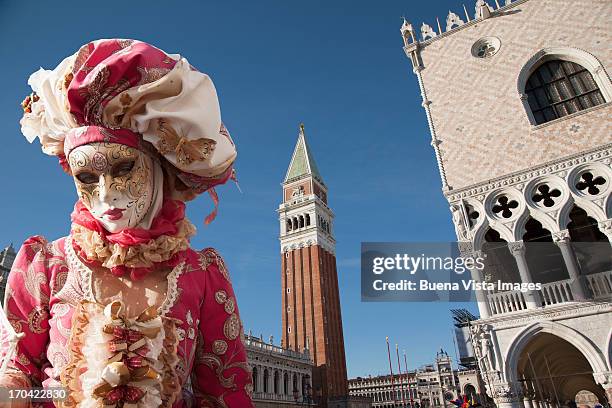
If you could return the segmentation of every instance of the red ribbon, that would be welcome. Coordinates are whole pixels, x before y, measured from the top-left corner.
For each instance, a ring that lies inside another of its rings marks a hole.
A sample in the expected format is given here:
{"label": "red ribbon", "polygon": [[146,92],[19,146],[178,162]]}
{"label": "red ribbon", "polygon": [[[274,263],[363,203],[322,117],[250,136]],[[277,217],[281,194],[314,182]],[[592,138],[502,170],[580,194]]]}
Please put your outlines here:
{"label": "red ribbon", "polygon": [[128,357],[123,359],[124,364],[131,370],[138,368],[143,367],[148,365],[141,356],[134,356],[132,357]]}
{"label": "red ribbon", "polygon": [[144,395],[144,391],[139,388],[131,386],[123,385],[115,388],[108,392],[105,397],[105,402],[116,403],[122,401],[130,403],[135,403],[139,401]]}
{"label": "red ribbon", "polygon": [[136,330],[129,329],[116,326],[112,326],[113,328],[112,334],[115,339],[111,342],[122,342],[133,343],[143,338],[144,336],[142,333]]}

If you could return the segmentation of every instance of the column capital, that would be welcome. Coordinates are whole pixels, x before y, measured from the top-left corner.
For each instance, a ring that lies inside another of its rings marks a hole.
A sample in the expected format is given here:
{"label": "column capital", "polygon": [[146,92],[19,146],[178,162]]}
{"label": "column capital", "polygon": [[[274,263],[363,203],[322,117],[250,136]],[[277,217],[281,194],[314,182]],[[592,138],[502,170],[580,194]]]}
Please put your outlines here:
{"label": "column capital", "polygon": [[608,220],[601,221],[597,224],[601,232],[605,234],[612,243],[612,219],[606,219]]}
{"label": "column capital", "polygon": [[472,242],[466,241],[459,241],[458,243],[457,241],[458,249],[462,257],[474,257],[475,255],[474,246]]}
{"label": "column capital", "polygon": [[612,388],[612,372],[605,372],[603,373],[597,373],[593,375],[595,382],[596,382],[600,385],[605,388]]}
{"label": "column capital", "polygon": [[564,230],[557,231],[552,233],[552,238],[554,243],[558,245],[565,243],[569,243],[571,239],[570,235],[569,230],[566,229]]}
{"label": "column capital", "polygon": [[510,242],[508,243],[508,247],[512,255],[516,257],[519,256],[524,255],[526,251],[526,247],[524,242],[522,240],[520,241]]}
{"label": "column capital", "polygon": [[514,382],[512,383],[499,383],[493,385],[493,397],[497,404],[508,404],[517,402],[523,400],[523,394],[521,386],[519,383]]}

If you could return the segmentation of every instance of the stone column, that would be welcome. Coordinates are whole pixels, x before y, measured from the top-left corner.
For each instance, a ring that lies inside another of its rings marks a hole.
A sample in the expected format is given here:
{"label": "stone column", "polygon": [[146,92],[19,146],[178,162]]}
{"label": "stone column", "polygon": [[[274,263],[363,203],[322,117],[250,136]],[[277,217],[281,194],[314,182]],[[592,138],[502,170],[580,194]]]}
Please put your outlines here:
{"label": "stone column", "polygon": [[260,393],[263,393],[264,391],[264,370],[265,368],[263,366],[259,365],[258,368],[258,389]]}
{"label": "stone column", "polygon": [[606,235],[611,244],[612,244],[612,219],[608,219],[600,222],[598,224],[599,229],[602,233]]}
{"label": "stone column", "polygon": [[578,264],[572,247],[571,247],[569,230],[565,230],[554,232],[552,235],[553,240],[560,249],[571,280],[572,293],[575,300],[586,300],[586,292],[584,288],[582,276],[580,274],[580,269]]}
{"label": "stone column", "polygon": [[531,398],[527,396],[525,396],[523,401],[525,408],[534,408],[534,406]]}
{"label": "stone column", "polygon": [[[517,241],[508,243],[509,250],[516,260],[522,282],[525,283],[533,283],[529,270],[526,258],[526,248],[523,241]],[[542,305],[538,291],[533,290],[525,293],[525,296],[527,309],[534,309]]]}
{"label": "stone column", "polygon": [[[486,319],[492,315],[487,296],[484,290],[477,290],[475,293],[480,316],[481,319]],[[477,258],[483,258],[483,254],[482,251],[473,251],[472,244],[470,243],[465,243],[459,242],[459,248],[462,258],[470,258],[475,260]],[[470,271],[471,277],[475,282],[483,282],[481,270],[474,268],[468,268]]]}

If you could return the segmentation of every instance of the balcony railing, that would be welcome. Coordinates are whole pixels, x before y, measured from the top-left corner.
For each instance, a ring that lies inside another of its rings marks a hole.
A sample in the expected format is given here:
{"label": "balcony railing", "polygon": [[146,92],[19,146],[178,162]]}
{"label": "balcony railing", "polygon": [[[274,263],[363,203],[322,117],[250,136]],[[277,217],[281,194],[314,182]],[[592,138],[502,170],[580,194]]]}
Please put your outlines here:
{"label": "balcony railing", "polygon": [[612,270],[607,272],[599,273],[600,274],[587,275],[586,278],[587,286],[590,291],[595,299],[608,298],[612,295]]}
{"label": "balcony railing", "polygon": [[524,293],[520,291],[510,291],[506,292],[492,293],[488,295],[489,303],[491,310],[494,315],[526,310],[527,308],[525,300]]}
{"label": "balcony railing", "polygon": [[[295,404],[296,402],[295,396],[291,395],[281,394],[277,394],[266,392],[253,392],[253,400],[266,401],[272,401],[276,402],[285,403]],[[298,404],[302,404],[306,406],[317,406],[313,401],[308,402],[304,395],[299,394],[297,401]]]}
{"label": "balcony railing", "polygon": [[570,284],[570,279],[559,281],[544,284],[542,286],[542,288],[539,292],[541,301],[547,306],[572,301],[574,300]]}
{"label": "balcony railing", "polygon": [[[527,310],[527,306],[525,293],[520,291],[509,291],[505,292],[489,293],[487,296],[492,314],[497,315],[510,313]],[[575,301],[576,298],[573,292],[570,279],[543,284],[541,290],[537,292],[544,308],[545,307]],[[612,270],[600,273],[584,276],[584,280],[592,300],[608,299],[612,297]]]}

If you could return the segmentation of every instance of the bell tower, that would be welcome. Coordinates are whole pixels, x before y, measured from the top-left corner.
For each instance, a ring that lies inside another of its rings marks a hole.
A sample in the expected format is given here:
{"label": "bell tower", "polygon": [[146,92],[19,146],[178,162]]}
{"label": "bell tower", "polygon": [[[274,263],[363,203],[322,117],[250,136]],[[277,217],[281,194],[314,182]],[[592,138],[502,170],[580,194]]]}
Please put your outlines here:
{"label": "bell tower", "polygon": [[314,362],[312,383],[313,397],[322,407],[326,407],[328,397],[348,396],[348,387],[335,252],[333,221],[334,214],[328,205],[328,192],[306,141],[303,124],[301,124],[297,142],[283,184],[283,200],[278,210],[280,226],[283,346],[298,351],[309,350]]}

